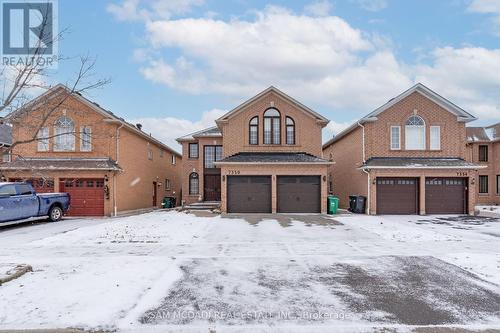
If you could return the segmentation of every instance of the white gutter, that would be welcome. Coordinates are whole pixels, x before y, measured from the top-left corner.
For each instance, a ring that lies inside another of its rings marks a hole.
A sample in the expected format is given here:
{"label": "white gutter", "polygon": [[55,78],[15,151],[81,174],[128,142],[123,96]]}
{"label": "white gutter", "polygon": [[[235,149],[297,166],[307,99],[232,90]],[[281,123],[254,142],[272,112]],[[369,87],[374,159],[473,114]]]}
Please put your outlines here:
{"label": "white gutter", "polygon": [[[370,197],[371,197],[370,192],[371,178],[370,174],[367,170],[363,168],[362,171],[367,174],[367,215],[370,215],[370,206],[371,202]],[[357,125],[362,128],[362,153],[363,165],[364,165],[366,161],[365,142],[365,127],[358,121]]]}
{"label": "white gutter", "polygon": [[[117,127],[116,132],[116,162],[119,166],[120,138],[120,130],[126,125],[122,123],[121,125]],[[117,200],[116,196],[117,194],[116,187],[116,174],[113,174],[113,210],[114,216],[117,216]]]}

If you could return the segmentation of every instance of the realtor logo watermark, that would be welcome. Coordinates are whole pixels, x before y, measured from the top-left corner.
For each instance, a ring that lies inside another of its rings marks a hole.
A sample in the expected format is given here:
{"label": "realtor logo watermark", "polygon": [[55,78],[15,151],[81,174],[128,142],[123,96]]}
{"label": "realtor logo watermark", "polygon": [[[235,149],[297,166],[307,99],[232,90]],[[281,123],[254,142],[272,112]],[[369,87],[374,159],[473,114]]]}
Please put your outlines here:
{"label": "realtor logo watermark", "polygon": [[2,65],[7,66],[55,67],[57,64],[58,39],[57,24],[57,2],[53,0],[31,0],[27,1],[11,0],[3,0],[1,3],[2,34],[1,49]]}

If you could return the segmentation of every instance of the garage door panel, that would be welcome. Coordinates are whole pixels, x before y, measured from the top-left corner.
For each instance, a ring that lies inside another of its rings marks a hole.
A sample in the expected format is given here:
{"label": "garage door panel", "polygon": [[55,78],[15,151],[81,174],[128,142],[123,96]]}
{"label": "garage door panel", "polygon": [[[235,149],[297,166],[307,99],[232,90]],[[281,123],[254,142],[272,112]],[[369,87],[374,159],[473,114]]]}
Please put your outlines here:
{"label": "garage door panel", "polygon": [[277,176],[277,190],[278,212],[285,213],[319,213],[321,210],[321,176]]}
{"label": "garage door panel", "polygon": [[426,210],[426,214],[462,214],[466,213],[467,203],[467,193],[466,189],[467,185],[467,178],[426,178],[426,196],[425,194]]}
{"label": "garage door panel", "polygon": [[418,214],[418,179],[414,178],[377,178],[377,214],[399,214],[403,215],[410,214]]}
{"label": "garage door panel", "polygon": [[271,176],[227,176],[227,209],[229,213],[271,213],[272,208],[271,203]]}
{"label": "garage door panel", "polygon": [[71,198],[71,204],[67,215],[72,216],[104,216],[104,179],[68,179],[60,181],[60,191],[70,194]]}

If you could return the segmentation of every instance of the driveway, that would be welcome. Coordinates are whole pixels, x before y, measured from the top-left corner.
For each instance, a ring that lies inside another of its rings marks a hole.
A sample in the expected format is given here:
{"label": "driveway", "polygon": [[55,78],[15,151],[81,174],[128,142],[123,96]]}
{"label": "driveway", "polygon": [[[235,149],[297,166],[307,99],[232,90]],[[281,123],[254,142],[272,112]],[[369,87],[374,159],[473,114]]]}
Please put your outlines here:
{"label": "driveway", "polygon": [[318,215],[235,215],[221,217],[209,214],[194,215],[172,212],[157,212],[138,216],[101,220],[78,220],[0,231],[0,263],[30,264],[35,271],[0,287],[0,329],[43,329],[68,327],[136,332],[201,331],[314,331],[337,332],[476,331],[500,329],[500,252],[498,244],[500,221],[495,219],[468,217],[445,217],[340,215],[333,217]]}

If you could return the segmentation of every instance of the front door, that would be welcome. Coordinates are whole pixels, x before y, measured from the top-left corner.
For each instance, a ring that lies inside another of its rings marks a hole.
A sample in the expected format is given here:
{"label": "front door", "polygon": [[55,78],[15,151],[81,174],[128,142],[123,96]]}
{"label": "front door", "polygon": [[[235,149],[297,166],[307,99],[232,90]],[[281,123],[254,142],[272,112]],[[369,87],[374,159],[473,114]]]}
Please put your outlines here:
{"label": "front door", "polygon": [[152,201],[153,207],[156,207],[157,205],[157,182],[153,182],[153,194]]}
{"label": "front door", "polygon": [[221,175],[205,175],[204,178],[204,200],[207,201],[220,201],[221,199]]}

